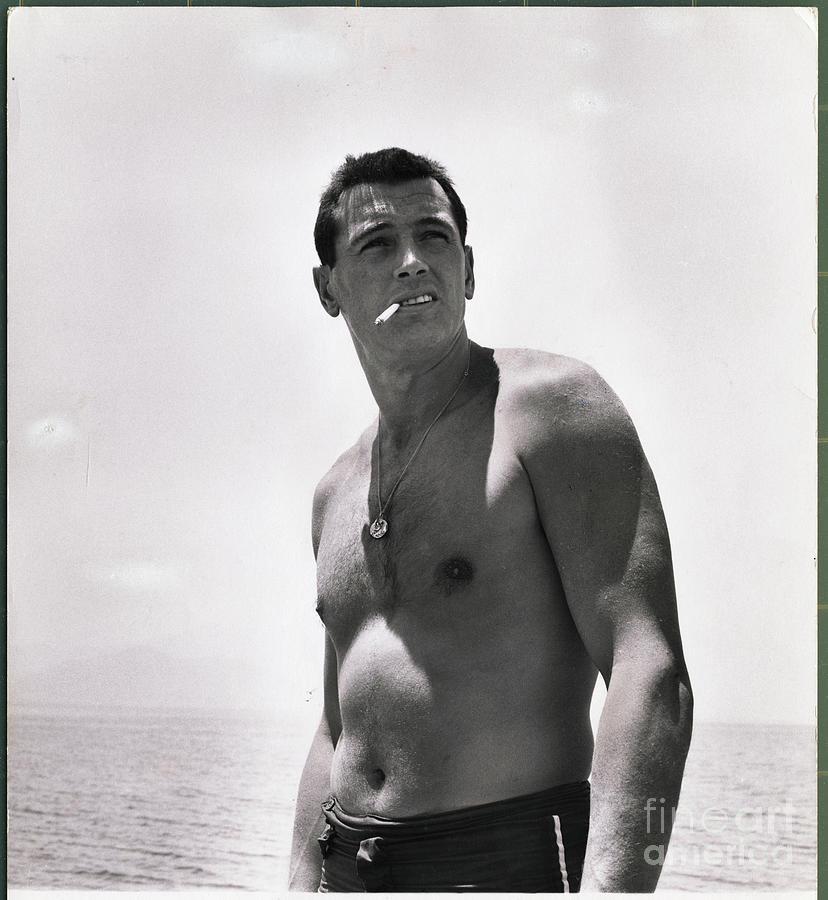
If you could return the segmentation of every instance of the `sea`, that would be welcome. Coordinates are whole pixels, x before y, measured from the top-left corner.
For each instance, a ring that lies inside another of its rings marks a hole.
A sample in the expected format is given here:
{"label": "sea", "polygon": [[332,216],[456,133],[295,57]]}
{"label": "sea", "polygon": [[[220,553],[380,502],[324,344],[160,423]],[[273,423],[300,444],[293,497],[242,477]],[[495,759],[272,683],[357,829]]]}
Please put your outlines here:
{"label": "sea", "polygon": [[[8,888],[83,891],[242,890],[279,893],[286,889],[293,811],[301,769],[313,725],[305,717],[269,716],[258,713],[153,710],[11,708],[8,714]],[[700,723],[695,729],[679,807],[673,811],[661,797],[651,798],[641,816],[653,832],[664,815],[673,818],[674,828],[659,887],[671,891],[814,891],[816,887],[816,774],[814,730],[806,726]],[[664,859],[663,849],[655,842],[644,851],[654,865]]]}

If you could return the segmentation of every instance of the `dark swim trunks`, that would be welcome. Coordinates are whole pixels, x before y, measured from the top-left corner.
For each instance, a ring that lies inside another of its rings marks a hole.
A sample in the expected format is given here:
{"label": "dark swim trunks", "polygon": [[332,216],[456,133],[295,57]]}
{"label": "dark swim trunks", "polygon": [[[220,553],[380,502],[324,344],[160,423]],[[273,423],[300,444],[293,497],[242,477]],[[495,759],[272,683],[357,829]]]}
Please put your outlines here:
{"label": "dark swim trunks", "polygon": [[327,824],[319,841],[324,858],[319,892],[464,892],[575,892],[579,890],[588,830],[590,787],[587,781],[562,785],[542,792],[460,810],[396,820],[375,816],[356,816],[346,813],[333,797],[322,804]]}

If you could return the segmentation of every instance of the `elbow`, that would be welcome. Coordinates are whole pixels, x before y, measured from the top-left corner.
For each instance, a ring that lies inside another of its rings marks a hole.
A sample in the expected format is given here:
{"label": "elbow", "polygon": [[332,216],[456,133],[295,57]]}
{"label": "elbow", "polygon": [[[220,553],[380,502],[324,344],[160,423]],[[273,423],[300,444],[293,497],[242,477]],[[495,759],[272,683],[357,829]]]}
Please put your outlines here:
{"label": "elbow", "polygon": [[688,746],[692,728],[694,700],[692,688],[687,670],[683,660],[670,651],[650,653],[646,658],[629,659],[614,668],[612,680],[620,676],[621,684],[626,689],[632,688],[631,694],[640,698],[642,709],[648,710],[651,717],[673,732],[676,742]]}
{"label": "elbow", "polygon": [[647,653],[635,653],[616,660],[613,666],[608,687],[609,693],[624,706],[633,703],[644,717],[664,736],[668,735],[676,751],[685,755],[689,746],[692,729],[694,700],[692,688],[683,657],[668,648],[654,648],[650,646]]}
{"label": "elbow", "polygon": [[651,696],[654,703],[660,710],[662,720],[672,731],[676,747],[685,757],[689,746],[692,732],[694,701],[692,688],[687,670],[682,660],[670,658],[656,669],[652,683]]}
{"label": "elbow", "polygon": [[694,708],[694,697],[688,674],[685,669],[682,675],[679,676],[678,685],[678,689],[680,700],[680,708],[683,712],[683,716],[688,723],[688,727],[692,727]]}
{"label": "elbow", "polygon": [[670,668],[668,673],[669,683],[669,691],[676,721],[692,725],[694,702],[692,687],[686,668],[682,660],[681,664],[675,662]]}
{"label": "elbow", "polygon": [[689,678],[685,670],[684,676],[679,688],[680,692],[680,708],[682,711],[682,719],[686,734],[686,738],[688,749],[692,731],[694,711],[694,698]]}

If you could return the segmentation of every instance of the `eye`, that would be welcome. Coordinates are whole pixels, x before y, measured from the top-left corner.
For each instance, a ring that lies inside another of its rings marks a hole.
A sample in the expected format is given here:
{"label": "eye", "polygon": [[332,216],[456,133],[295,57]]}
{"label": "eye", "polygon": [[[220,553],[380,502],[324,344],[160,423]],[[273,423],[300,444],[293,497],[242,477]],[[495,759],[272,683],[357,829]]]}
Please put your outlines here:
{"label": "eye", "polygon": [[387,247],[390,243],[388,239],[384,237],[376,237],[365,243],[362,247],[362,251],[378,248]]}
{"label": "eye", "polygon": [[423,237],[427,240],[440,240],[448,243],[449,237],[446,233],[439,231],[429,231],[424,233]]}

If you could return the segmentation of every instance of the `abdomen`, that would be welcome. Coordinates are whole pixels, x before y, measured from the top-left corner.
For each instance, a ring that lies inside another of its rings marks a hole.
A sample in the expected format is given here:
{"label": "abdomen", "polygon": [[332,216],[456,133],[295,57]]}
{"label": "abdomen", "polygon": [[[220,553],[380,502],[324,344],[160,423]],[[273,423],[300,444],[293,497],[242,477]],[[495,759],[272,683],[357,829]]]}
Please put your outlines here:
{"label": "abdomen", "polygon": [[543,622],[516,621],[486,636],[473,626],[463,635],[432,620],[431,629],[419,627],[418,616],[399,613],[389,621],[380,614],[366,622],[339,661],[339,695],[343,730],[336,749],[332,771],[332,790],[346,810],[357,814],[370,813],[398,818],[476,805],[528,793],[588,777],[592,752],[589,706],[596,673],[579,642],[546,633]]}

